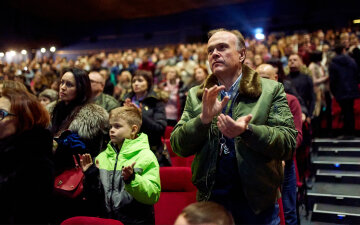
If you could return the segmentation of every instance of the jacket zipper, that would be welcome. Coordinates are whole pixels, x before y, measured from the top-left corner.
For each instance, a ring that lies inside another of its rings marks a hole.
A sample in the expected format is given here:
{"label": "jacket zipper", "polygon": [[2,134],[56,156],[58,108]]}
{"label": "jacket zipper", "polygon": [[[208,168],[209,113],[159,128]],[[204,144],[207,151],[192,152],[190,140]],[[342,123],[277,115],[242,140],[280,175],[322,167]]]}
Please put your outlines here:
{"label": "jacket zipper", "polygon": [[116,157],[115,166],[113,171],[112,182],[112,186],[110,196],[111,210],[111,214],[113,217],[113,207],[114,203],[112,197],[114,189],[114,187],[115,175],[118,161],[118,157],[120,152],[115,146],[111,146],[116,150],[117,154]]}

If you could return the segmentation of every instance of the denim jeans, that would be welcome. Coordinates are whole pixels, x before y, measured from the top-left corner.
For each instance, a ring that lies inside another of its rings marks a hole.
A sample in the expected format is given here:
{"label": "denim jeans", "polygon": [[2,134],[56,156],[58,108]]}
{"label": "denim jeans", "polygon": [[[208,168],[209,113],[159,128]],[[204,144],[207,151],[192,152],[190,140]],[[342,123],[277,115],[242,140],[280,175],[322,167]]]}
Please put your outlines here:
{"label": "denim jeans", "polygon": [[220,204],[226,208],[232,215],[234,219],[235,224],[263,224],[276,225],[280,224],[279,211],[279,205],[275,201],[273,206],[257,215],[253,212],[244,196],[237,194],[239,195],[215,196],[210,197],[210,201],[216,202]]}
{"label": "denim jeans", "polygon": [[296,173],[294,164],[293,159],[292,159],[285,162],[284,175],[284,179],[282,193],[282,198],[284,214],[286,224],[292,225],[296,225],[297,224],[296,203]]}

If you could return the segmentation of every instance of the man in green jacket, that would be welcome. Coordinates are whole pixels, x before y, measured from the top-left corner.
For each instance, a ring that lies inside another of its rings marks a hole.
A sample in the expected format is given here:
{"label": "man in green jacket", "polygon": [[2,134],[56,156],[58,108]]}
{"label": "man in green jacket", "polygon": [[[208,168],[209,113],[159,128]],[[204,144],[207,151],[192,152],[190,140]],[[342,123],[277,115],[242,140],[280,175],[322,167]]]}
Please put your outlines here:
{"label": "man in green jacket", "polygon": [[236,224],[279,224],[277,199],[279,188],[283,179],[283,172],[281,161],[290,158],[295,147],[297,133],[294,127],[293,118],[288,106],[286,96],[281,84],[271,80],[263,79],[253,70],[243,64],[245,57],[245,46],[244,39],[239,31],[233,30],[218,29],[209,32],[208,49],[208,58],[213,74],[209,76],[203,85],[197,86],[189,90],[183,115],[171,134],[171,144],[174,152],[184,157],[196,154],[192,167],[193,182],[198,189],[197,197],[199,201],[214,201],[221,204],[232,213]]}

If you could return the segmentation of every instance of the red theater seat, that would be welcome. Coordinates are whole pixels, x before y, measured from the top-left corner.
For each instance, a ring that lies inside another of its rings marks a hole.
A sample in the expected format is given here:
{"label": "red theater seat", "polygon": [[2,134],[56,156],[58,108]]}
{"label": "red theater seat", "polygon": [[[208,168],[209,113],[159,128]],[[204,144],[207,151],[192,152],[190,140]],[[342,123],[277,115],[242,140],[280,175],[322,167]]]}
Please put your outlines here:
{"label": "red theater seat", "polygon": [[192,203],[196,202],[196,187],[192,184],[191,179],[191,169],[188,167],[161,167],[160,170],[161,186],[162,190],[159,201],[155,205],[155,224],[174,224],[177,217],[185,207]]}
{"label": "red theater seat", "polygon": [[110,225],[123,225],[123,223],[117,220],[100,218],[94,217],[78,216],[76,217],[72,217],[63,221],[61,224],[62,225],[101,225],[105,224]]}

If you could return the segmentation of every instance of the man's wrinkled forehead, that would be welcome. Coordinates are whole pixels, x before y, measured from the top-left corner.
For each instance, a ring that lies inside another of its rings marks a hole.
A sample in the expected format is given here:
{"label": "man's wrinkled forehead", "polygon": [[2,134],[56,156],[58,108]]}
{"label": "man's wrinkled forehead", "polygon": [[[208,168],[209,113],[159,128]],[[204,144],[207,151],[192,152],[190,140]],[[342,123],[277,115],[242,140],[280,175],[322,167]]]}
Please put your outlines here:
{"label": "man's wrinkled forehead", "polygon": [[211,36],[208,41],[208,48],[211,46],[217,45],[223,43],[228,43],[228,44],[232,43],[232,44],[236,45],[237,37],[233,34],[231,32],[223,31],[218,31]]}

